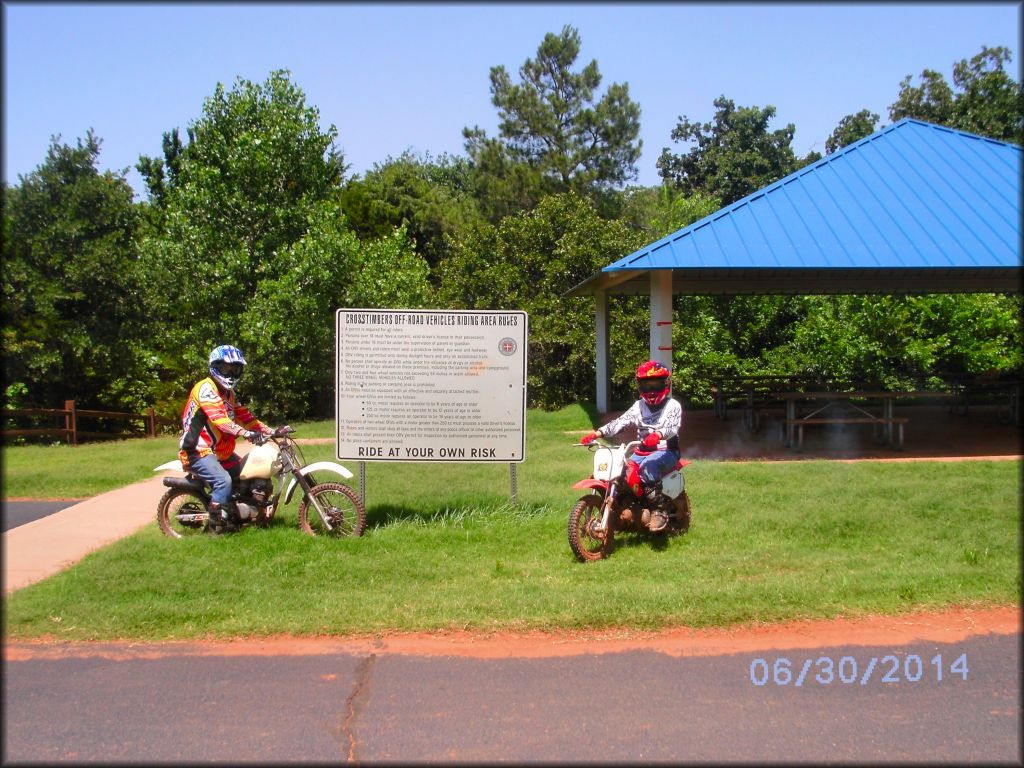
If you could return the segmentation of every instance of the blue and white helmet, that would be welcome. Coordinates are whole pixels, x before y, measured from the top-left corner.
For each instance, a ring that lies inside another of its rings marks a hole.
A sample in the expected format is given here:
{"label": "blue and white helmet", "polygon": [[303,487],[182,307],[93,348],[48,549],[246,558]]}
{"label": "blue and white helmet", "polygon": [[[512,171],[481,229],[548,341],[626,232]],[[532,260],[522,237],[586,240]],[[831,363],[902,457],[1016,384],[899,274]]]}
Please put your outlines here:
{"label": "blue and white helmet", "polygon": [[230,345],[222,345],[217,347],[209,355],[209,373],[221,386],[230,391],[235,387],[247,364],[240,349]]}

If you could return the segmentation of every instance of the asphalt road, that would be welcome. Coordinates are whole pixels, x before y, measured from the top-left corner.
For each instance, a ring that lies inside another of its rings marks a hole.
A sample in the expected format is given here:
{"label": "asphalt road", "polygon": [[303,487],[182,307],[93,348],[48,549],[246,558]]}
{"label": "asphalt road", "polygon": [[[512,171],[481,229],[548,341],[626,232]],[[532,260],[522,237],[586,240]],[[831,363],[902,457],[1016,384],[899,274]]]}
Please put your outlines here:
{"label": "asphalt road", "polygon": [[[4,671],[4,762],[118,761],[399,762],[731,762],[744,761],[1021,763],[1020,635],[980,635],[951,645],[926,642],[896,647],[849,646],[681,658],[650,651],[544,658],[491,659],[366,653],[260,657],[254,656],[139,655],[120,660],[98,657],[6,661]],[[807,660],[809,669],[795,685]]]}
{"label": "asphalt road", "polygon": [[0,505],[2,520],[2,530],[7,531],[24,524],[42,518],[78,503],[79,500],[37,501],[9,501],[5,500]]}

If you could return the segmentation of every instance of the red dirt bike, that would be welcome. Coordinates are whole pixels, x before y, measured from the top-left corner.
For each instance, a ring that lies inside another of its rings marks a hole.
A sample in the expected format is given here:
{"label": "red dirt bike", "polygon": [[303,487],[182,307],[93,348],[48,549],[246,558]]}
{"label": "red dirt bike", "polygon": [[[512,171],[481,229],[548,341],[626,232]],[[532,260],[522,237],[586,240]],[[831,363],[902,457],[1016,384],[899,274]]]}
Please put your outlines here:
{"label": "red dirt bike", "polygon": [[[594,452],[593,475],[573,485],[578,489],[590,489],[590,493],[580,498],[571,510],[568,520],[568,536],[571,549],[580,561],[595,561],[607,557],[613,547],[615,533],[619,531],[638,532],[648,531],[652,511],[641,487],[638,497],[626,481],[627,461],[641,444],[638,440],[616,445],[598,440],[586,446]],[[655,534],[678,534],[688,530],[691,519],[690,502],[685,490],[681,469],[690,462],[681,459],[674,469],[662,478],[662,492],[670,501],[664,501],[668,522],[667,527]]]}

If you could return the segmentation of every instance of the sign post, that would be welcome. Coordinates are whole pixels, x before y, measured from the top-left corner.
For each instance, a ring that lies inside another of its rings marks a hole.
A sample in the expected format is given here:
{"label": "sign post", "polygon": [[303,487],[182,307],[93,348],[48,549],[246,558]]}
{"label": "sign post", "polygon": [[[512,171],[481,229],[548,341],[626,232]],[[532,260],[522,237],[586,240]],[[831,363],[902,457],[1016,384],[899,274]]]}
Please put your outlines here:
{"label": "sign post", "polygon": [[411,462],[464,462],[511,463],[515,495],[514,464],[525,460],[527,313],[520,311],[472,311],[339,309],[337,313],[336,398],[337,459],[341,460]]}

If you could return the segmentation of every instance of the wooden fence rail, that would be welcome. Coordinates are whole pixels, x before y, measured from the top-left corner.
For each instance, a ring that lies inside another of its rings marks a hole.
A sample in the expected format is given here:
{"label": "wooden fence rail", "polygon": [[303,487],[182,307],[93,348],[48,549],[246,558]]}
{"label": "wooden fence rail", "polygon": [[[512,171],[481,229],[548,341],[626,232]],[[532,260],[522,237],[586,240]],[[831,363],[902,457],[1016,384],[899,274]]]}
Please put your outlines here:
{"label": "wooden fence rail", "polygon": [[55,417],[58,423],[63,422],[63,426],[57,426],[46,428],[26,428],[2,429],[2,438],[25,436],[59,436],[73,446],[77,446],[80,438],[103,439],[113,439],[142,436],[136,431],[126,429],[116,432],[102,432],[82,430],[79,426],[79,419],[114,419],[128,422],[142,420],[145,430],[145,436],[155,437],[158,424],[173,423],[168,420],[156,416],[152,407],[148,408],[141,414],[108,411],[77,409],[74,400],[67,400],[63,409],[30,408],[26,409],[3,409],[3,417],[6,422],[10,417],[19,416],[35,418],[49,416]]}

